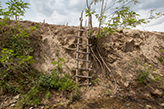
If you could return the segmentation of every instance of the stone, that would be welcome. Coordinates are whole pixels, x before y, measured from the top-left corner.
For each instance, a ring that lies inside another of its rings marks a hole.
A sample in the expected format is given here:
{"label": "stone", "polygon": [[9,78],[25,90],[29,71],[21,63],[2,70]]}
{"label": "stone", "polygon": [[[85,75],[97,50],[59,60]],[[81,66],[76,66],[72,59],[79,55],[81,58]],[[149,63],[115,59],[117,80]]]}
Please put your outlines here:
{"label": "stone", "polygon": [[17,95],[13,98],[17,100],[20,96],[20,94]]}
{"label": "stone", "polygon": [[152,109],[152,106],[148,105],[146,105],[146,109]]}
{"label": "stone", "polygon": [[161,103],[160,106],[163,107],[164,107],[164,103]]}
{"label": "stone", "polygon": [[14,107],[15,105],[16,104],[11,104],[10,107]]}
{"label": "stone", "polygon": [[162,96],[162,92],[158,89],[155,89],[155,90],[151,92],[153,94],[157,96]]}

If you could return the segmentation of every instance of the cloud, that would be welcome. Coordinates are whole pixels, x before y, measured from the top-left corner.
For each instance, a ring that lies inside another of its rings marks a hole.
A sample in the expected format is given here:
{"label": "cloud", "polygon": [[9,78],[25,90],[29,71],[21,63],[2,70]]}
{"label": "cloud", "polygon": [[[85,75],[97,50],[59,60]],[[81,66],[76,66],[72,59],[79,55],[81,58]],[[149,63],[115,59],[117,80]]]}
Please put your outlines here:
{"label": "cloud", "polygon": [[43,0],[30,0],[30,3],[33,5],[31,6],[34,11],[43,15],[47,15],[51,16],[54,12],[55,11],[60,14],[63,15],[68,15],[70,11],[79,12],[85,8],[85,2],[81,2],[81,0],[45,0],[47,1]]}
{"label": "cloud", "polygon": [[146,0],[144,1],[142,0],[140,6],[139,4],[140,9],[146,10],[157,9],[162,7],[163,9],[164,4],[164,0]]}
{"label": "cloud", "polygon": [[[32,4],[31,6],[32,10],[36,12],[38,16],[37,15],[37,19],[39,19],[40,20],[45,18],[48,23],[63,24],[67,23],[67,22],[72,25],[76,23],[78,23],[78,18],[79,18],[81,11],[85,9],[85,2],[83,2],[80,0],[45,0],[47,1],[43,0],[30,0],[30,4]],[[75,20],[76,18],[77,20]]]}
{"label": "cloud", "polygon": [[[86,5],[85,0],[30,0],[31,8],[36,14],[35,20],[39,21],[43,21],[43,19],[45,19],[47,23],[56,24],[60,24],[62,25],[67,23],[67,21],[70,26],[72,25],[76,25],[75,26],[79,25],[79,18],[81,14],[81,11],[85,9],[86,7]],[[149,14],[151,9],[155,9],[158,11],[159,11],[163,12],[164,8],[164,0],[139,0],[140,2],[140,4],[135,5],[132,3],[128,5],[131,6],[131,7],[133,11],[137,11],[142,17],[143,18],[148,18],[150,14]],[[161,25],[164,21],[164,18],[159,18],[161,19],[154,20],[149,24],[149,28],[152,26],[159,25],[157,24]],[[93,5],[92,8],[96,10],[98,12],[100,12],[101,6],[101,4],[97,4],[99,5]],[[93,17],[93,26],[98,26],[98,20]],[[107,15],[115,11],[114,10],[112,7],[111,9],[107,11]],[[111,5],[113,0],[111,1],[108,0],[108,5]],[[88,18],[84,18],[84,22]],[[92,0],[88,0],[90,1]],[[145,25],[144,27],[146,27]]]}

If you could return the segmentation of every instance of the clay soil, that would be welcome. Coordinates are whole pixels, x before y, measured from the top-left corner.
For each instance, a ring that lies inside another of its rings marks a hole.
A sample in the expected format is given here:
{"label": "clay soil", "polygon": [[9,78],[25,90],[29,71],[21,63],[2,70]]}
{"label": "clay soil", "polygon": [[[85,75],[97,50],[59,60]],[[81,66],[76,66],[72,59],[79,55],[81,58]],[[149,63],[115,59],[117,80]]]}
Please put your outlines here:
{"label": "clay soil", "polygon": [[[160,58],[164,59],[164,52],[161,51],[164,49],[164,32],[152,32],[136,30],[126,29],[101,37],[95,38],[91,38],[89,42],[93,45],[90,48],[91,53],[90,58],[90,68],[94,70],[89,72],[92,77],[91,81],[92,85],[88,87],[83,86],[79,87],[80,99],[101,98],[105,96],[126,98],[137,99],[145,99],[153,101],[157,100],[162,100],[164,97],[164,66],[159,59]],[[19,22],[23,27],[28,28],[32,26],[36,26],[37,30],[32,33],[35,38],[31,38],[36,42],[34,56],[35,61],[32,65],[38,70],[44,72],[50,73],[54,67],[51,63],[58,60],[58,57],[64,58],[66,60],[63,64],[63,73],[67,73],[71,74],[73,79],[75,79],[76,60],[74,59],[76,55],[76,46],[77,40],[76,36],[78,35],[78,27],[69,26],[53,25],[26,21]],[[50,98],[45,102],[51,106],[61,105],[65,106],[70,103],[70,99],[66,96],[59,92],[55,90],[51,90]],[[6,95],[1,93],[1,106],[5,101]],[[85,62],[80,62],[79,67],[85,67]],[[148,73],[142,81],[140,75],[144,75]],[[86,51],[85,46],[80,46],[84,49],[80,50],[84,52]],[[98,29],[94,28],[93,34],[96,34]],[[80,58],[85,58],[85,54],[80,54]],[[84,79],[80,79],[80,83],[86,82]],[[85,75],[85,71],[81,71],[81,75]],[[86,43],[86,39],[80,41],[83,43]],[[84,31],[83,35],[84,37],[86,33]],[[12,98],[10,95],[8,98]]]}

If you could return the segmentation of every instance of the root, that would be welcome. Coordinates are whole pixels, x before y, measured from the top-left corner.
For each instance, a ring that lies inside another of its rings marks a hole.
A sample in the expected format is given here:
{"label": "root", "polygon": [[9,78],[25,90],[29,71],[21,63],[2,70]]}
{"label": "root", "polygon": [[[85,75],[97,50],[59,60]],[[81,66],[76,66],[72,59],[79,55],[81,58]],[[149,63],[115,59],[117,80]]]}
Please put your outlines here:
{"label": "root", "polygon": [[74,51],[78,48],[70,48],[63,46],[61,46],[65,49]]}
{"label": "root", "polygon": [[96,58],[96,59],[99,63],[103,72],[104,72],[104,69],[102,64],[98,57],[96,56],[91,46],[91,51],[94,58]]}
{"label": "root", "polygon": [[[110,69],[100,54],[99,50],[101,49],[97,46],[97,48],[96,49],[99,56],[101,60],[109,72],[111,73],[111,70]],[[115,95],[116,94],[118,89],[115,77],[115,75],[113,75],[114,81],[115,86],[113,87],[115,87],[114,90],[113,94]]]}
{"label": "root", "polygon": [[109,72],[111,72],[110,68],[108,66],[105,62],[101,55],[100,54],[98,49],[96,47],[97,52],[103,63]]}

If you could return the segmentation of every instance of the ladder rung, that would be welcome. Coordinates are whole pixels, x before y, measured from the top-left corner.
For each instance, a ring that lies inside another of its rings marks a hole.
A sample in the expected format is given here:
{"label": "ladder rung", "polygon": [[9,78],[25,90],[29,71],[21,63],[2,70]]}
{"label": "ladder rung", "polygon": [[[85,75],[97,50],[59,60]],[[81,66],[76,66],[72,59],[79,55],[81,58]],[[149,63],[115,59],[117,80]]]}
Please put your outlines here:
{"label": "ladder rung", "polygon": [[91,62],[89,60],[81,59],[74,58],[77,60],[82,61]]}
{"label": "ladder rung", "polygon": [[74,37],[81,38],[90,38],[87,36],[76,36]]}
{"label": "ladder rung", "polygon": [[85,85],[93,85],[90,83],[82,83],[84,84],[79,84],[80,86]]}
{"label": "ladder rung", "polygon": [[89,71],[94,69],[87,68],[89,69],[85,68],[75,68],[78,69]]}
{"label": "ladder rung", "polygon": [[89,52],[90,53],[85,52],[75,51],[78,53],[89,54],[91,53]]}
{"label": "ladder rung", "polygon": [[74,43],[77,45],[83,45],[92,46],[92,44],[88,44],[78,43],[80,44]]}
{"label": "ladder rung", "polygon": [[92,78],[92,77],[79,75],[76,75],[76,77],[85,78]]}

